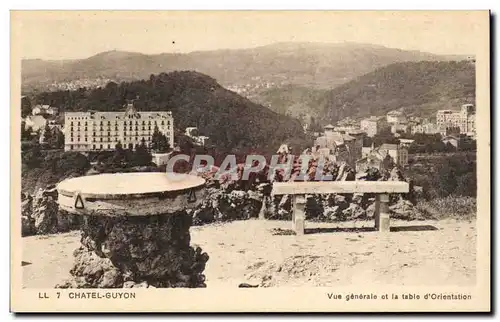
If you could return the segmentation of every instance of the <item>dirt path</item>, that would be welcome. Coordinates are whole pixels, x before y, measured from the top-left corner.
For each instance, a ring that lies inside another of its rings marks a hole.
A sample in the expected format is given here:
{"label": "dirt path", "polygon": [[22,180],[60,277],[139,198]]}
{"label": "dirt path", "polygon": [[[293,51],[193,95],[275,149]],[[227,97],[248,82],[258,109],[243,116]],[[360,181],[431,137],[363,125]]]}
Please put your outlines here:
{"label": "dirt path", "polygon": [[[236,287],[243,282],[265,286],[329,286],[373,283],[378,284],[409,285],[475,285],[476,249],[476,231],[475,222],[439,221],[426,221],[412,222],[392,221],[393,231],[384,235],[370,230],[372,222],[352,222],[331,224],[307,222],[309,233],[303,236],[285,235],[275,235],[276,229],[290,229],[290,222],[249,220],[209,226],[191,227],[192,243],[198,245],[210,255],[205,272],[208,287]],[[31,264],[23,266],[23,277],[24,287],[52,287],[68,276],[72,263],[72,252],[79,244],[79,232],[46,236],[35,236],[23,238],[23,261]]]}

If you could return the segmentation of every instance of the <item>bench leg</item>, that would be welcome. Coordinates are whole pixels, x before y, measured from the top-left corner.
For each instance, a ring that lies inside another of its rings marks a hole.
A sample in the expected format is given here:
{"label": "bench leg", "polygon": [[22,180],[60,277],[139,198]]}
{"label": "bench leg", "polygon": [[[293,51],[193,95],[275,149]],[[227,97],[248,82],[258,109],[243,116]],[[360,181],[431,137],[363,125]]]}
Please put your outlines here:
{"label": "bench leg", "polygon": [[292,228],[298,236],[299,235],[303,235],[305,232],[305,208],[306,200],[304,195],[294,195],[293,197],[293,201],[292,224]]}
{"label": "bench leg", "polygon": [[389,201],[389,194],[376,194],[375,217],[375,229],[381,232],[390,232],[390,224]]}
{"label": "bench leg", "polygon": [[376,194],[375,197],[375,201],[374,220],[374,227],[377,232],[379,230],[380,212],[380,194]]}
{"label": "bench leg", "polygon": [[265,214],[267,210],[267,206],[266,208],[267,202],[267,197],[265,196],[264,195],[261,208],[259,214],[258,218],[261,220],[264,220],[265,218]]}

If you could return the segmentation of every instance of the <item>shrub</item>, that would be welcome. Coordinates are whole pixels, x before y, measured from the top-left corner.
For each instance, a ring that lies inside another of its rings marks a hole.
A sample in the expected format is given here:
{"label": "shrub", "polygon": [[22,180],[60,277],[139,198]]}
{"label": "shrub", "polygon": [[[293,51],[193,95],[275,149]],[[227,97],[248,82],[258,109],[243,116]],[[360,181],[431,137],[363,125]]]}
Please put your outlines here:
{"label": "shrub", "polygon": [[477,202],[476,198],[468,197],[463,197],[447,196],[449,197],[435,199],[428,201],[422,201],[417,204],[417,208],[425,217],[435,219],[437,220],[449,218],[461,220],[468,220],[476,218],[477,208]]}

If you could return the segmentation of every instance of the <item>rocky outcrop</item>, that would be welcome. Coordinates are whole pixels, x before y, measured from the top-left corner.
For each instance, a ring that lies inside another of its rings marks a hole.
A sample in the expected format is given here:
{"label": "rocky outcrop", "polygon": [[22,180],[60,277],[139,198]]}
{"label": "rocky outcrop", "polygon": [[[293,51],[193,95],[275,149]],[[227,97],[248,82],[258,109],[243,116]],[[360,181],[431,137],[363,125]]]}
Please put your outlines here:
{"label": "rocky outcrop", "polygon": [[45,190],[39,189],[36,193],[33,199],[33,205],[32,216],[34,220],[34,224],[35,230],[38,234],[48,234],[57,232],[57,216],[58,210],[57,197],[54,198],[53,190]]}
{"label": "rocky outcrop", "polygon": [[57,191],[54,186],[49,186],[45,190],[40,188],[33,197],[29,195],[21,195],[21,201],[22,231],[22,236],[28,236],[38,234],[45,234],[65,232],[79,227],[79,221],[78,216],[72,215],[58,209],[57,196]]}
{"label": "rocky outcrop", "polygon": [[[193,220],[193,225],[201,225],[209,223],[256,218],[262,215],[267,219],[284,220],[292,220],[292,196],[271,196],[272,185],[267,176],[269,169],[265,168],[261,172],[252,174],[248,180],[242,180],[243,165],[239,165],[235,178],[228,176],[216,179],[214,175],[219,168],[212,167],[211,171],[200,173],[206,180],[207,193],[203,202],[189,212]],[[23,196],[22,205],[22,235],[43,234],[69,231],[79,227],[80,218],[57,209],[57,192],[53,186],[43,190],[39,190],[33,198],[29,196]],[[307,220],[324,221],[330,222],[373,218],[374,211],[375,194],[331,194],[329,195],[307,195],[305,208]],[[307,173],[304,179],[312,181],[319,175],[328,176],[337,180],[351,181],[356,179],[369,181],[386,180],[405,180],[401,172],[396,167],[390,172],[383,175],[376,169],[372,168],[356,177],[353,170],[346,164],[326,163],[321,170],[314,159],[307,169]],[[414,206],[416,202],[414,187],[410,184],[410,193],[405,195],[391,195],[391,211],[395,218],[410,220],[422,218]],[[292,177],[296,178],[302,166],[298,163],[293,168]],[[274,181],[279,181],[283,179],[283,173],[277,173]]]}
{"label": "rocky outcrop", "polygon": [[[241,168],[239,166],[237,180],[226,177],[219,181],[213,180],[212,176],[218,169],[214,169],[208,174],[204,173],[209,189],[208,198],[196,209],[192,213],[195,226],[212,222],[254,218],[263,212],[266,219],[291,220],[292,216],[292,196],[287,195],[279,196],[271,196],[272,183],[264,182],[266,170],[256,175],[253,181],[241,180]],[[307,195],[305,208],[307,220],[327,221],[336,221],[357,220],[373,218],[375,209],[375,194],[349,194]],[[400,181],[405,180],[400,170],[395,168],[384,176],[377,169],[371,168],[356,178],[353,170],[346,164],[325,163],[322,169],[322,173],[316,174],[320,169],[313,160],[309,165],[305,179],[312,181],[319,175],[328,176],[340,181],[364,180],[369,181],[387,180]],[[408,200],[408,195],[391,195],[391,205],[395,205],[391,210],[396,218],[411,220],[420,217],[417,212],[412,201]],[[296,164],[291,176],[295,178],[301,166]],[[280,171],[275,177],[276,181],[280,181],[283,175]],[[248,190],[240,190],[244,188]]]}
{"label": "rocky outcrop", "polygon": [[27,196],[23,194],[21,198],[21,205],[22,227],[22,236],[27,236],[35,234],[36,231],[35,226],[35,220],[34,220],[32,215],[33,209],[33,199],[31,196],[27,195]]}

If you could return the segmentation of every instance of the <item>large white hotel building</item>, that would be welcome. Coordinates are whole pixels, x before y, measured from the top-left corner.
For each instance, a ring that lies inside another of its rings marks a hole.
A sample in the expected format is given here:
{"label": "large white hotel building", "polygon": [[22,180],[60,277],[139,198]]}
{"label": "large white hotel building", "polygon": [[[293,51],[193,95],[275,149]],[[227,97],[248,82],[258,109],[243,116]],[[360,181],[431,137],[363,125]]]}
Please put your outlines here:
{"label": "large white hotel building", "polygon": [[441,110],[437,111],[436,115],[436,119],[437,127],[444,136],[446,132],[446,128],[454,127],[460,129],[460,133],[469,135],[470,136],[474,136],[476,131],[476,124],[475,120],[476,116],[476,110],[474,104],[463,104],[460,111],[448,110]]}
{"label": "large white hotel building", "polygon": [[78,112],[66,112],[64,128],[65,144],[64,151],[90,151],[113,150],[119,141],[124,148],[134,149],[145,139],[146,145],[150,146],[155,126],[165,135],[170,146],[173,146],[174,139],[173,122],[173,117],[171,112],[136,111],[132,103],[127,104],[125,112],[102,112],[98,111]]}

